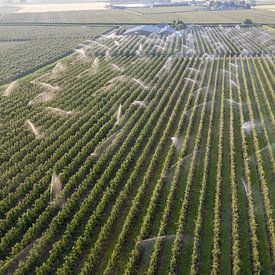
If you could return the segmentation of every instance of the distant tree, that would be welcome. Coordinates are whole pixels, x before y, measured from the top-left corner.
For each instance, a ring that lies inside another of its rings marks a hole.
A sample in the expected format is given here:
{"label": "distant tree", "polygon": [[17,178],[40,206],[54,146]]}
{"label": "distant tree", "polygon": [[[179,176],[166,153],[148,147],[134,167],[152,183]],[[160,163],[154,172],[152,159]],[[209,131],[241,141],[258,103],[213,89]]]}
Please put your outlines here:
{"label": "distant tree", "polygon": [[236,1],[228,1],[227,4],[228,7],[234,8],[236,3],[234,2]]}
{"label": "distant tree", "polygon": [[250,0],[250,6],[255,7],[256,5],[256,0]]}
{"label": "distant tree", "polygon": [[173,20],[172,25],[172,27],[176,28],[176,20]]}
{"label": "distant tree", "polygon": [[213,1],[215,0],[211,0],[210,2],[209,0],[209,9],[211,9],[215,2]]}
{"label": "distant tree", "polygon": [[180,19],[178,18],[177,20],[173,20],[172,24],[172,28],[173,27],[177,30],[181,30],[186,28],[186,24]]}
{"label": "distant tree", "polygon": [[220,1],[215,1],[213,5],[214,8],[218,8],[222,6],[224,4]]}
{"label": "distant tree", "polygon": [[186,28],[186,24],[184,22],[178,18],[177,23],[177,29],[180,30],[185,29]]}
{"label": "distant tree", "polygon": [[253,24],[252,20],[250,19],[245,19],[243,23],[245,25],[249,25]]}

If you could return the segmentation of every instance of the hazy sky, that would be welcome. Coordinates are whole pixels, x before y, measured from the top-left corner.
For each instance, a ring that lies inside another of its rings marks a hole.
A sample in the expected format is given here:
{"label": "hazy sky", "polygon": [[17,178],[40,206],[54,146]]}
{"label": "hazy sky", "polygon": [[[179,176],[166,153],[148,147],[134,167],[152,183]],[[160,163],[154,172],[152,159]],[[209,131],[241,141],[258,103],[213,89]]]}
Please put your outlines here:
{"label": "hazy sky", "polygon": [[[27,4],[28,3],[50,3],[84,3],[101,2],[107,2],[110,0],[25,0]],[[132,3],[144,2],[155,1],[153,0],[125,0],[125,2],[134,2]],[[257,3],[265,2],[266,3],[273,3],[273,1],[275,5],[275,0],[256,0]],[[20,2],[20,0],[10,0],[12,1],[16,4]],[[5,0],[0,0],[0,3],[4,3],[8,1]],[[176,0],[179,1],[191,1],[189,0]],[[251,0],[245,0],[248,2]],[[10,4],[8,3],[7,3],[5,4]]]}

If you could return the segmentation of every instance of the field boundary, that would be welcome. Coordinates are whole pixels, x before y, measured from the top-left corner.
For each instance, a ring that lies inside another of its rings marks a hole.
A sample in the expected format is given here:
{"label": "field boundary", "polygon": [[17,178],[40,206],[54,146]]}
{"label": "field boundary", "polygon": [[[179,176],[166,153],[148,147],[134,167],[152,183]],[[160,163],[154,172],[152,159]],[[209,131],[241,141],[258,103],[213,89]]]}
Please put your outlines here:
{"label": "field boundary", "polygon": [[[0,22],[0,26],[65,26],[63,27],[70,26],[89,26],[93,27],[108,26],[113,27],[111,26],[132,25],[155,25],[164,24],[161,22],[150,22],[152,23],[144,22],[136,23],[130,22],[114,23],[108,22],[110,23],[79,23],[75,22],[65,23],[51,23],[29,22],[20,22],[22,21],[14,22],[2,22],[4,21]],[[212,26],[219,26],[219,25],[231,27],[237,25],[235,24],[240,24],[241,26],[246,27],[246,26],[241,24],[240,22],[226,23],[206,23],[195,22],[191,23],[186,23],[186,25],[194,25],[207,26],[211,27]],[[256,23],[249,25],[250,26],[275,26],[275,24],[267,23]],[[171,23],[172,22],[167,22],[167,24]]]}

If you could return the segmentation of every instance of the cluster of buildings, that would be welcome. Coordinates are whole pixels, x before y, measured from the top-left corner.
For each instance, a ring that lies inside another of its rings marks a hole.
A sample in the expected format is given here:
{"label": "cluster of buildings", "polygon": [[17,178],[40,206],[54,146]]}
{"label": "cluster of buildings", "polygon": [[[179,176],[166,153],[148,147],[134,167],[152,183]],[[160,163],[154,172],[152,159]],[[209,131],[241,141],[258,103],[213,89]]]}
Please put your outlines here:
{"label": "cluster of buildings", "polygon": [[136,8],[143,7],[148,8],[157,7],[180,6],[198,6],[203,7],[207,10],[214,10],[237,9],[250,9],[251,7],[256,5],[256,0],[249,0],[249,2],[244,0],[198,0],[182,1],[160,0],[156,1],[156,0],[133,1],[121,0],[110,0],[110,7],[116,9]]}
{"label": "cluster of buildings", "polygon": [[182,1],[176,2],[169,0],[165,0],[153,1],[155,0],[149,1],[151,0],[147,1],[146,0],[141,2],[139,1],[135,1],[131,2],[126,0],[111,0],[110,5],[111,8],[117,9],[134,8],[145,7],[150,8],[154,7],[173,6],[186,6],[190,5],[190,3],[186,1]]}

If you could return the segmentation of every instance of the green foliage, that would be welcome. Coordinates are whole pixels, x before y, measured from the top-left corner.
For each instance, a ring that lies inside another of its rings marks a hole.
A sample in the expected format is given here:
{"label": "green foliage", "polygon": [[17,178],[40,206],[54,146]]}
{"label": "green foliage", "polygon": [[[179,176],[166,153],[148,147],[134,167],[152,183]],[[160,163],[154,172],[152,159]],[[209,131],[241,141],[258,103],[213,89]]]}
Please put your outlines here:
{"label": "green foliage", "polygon": [[17,78],[30,73],[71,53],[74,48],[78,46],[79,43],[91,38],[107,29],[104,27],[97,27],[86,29],[80,27],[60,26],[56,27],[38,26],[0,26],[0,57],[1,61],[0,74],[0,84]]}
{"label": "green foliage", "polygon": [[[128,25],[83,46],[84,55],[77,53],[59,61],[62,71],[54,73],[51,65],[16,82],[9,94],[5,94],[7,86],[0,87],[1,132],[0,141],[0,238],[1,274],[134,274],[175,274],[179,272],[219,274],[228,268],[235,274],[247,271],[272,273],[272,254],[275,250],[274,235],[274,155],[272,149],[274,142],[274,58],[264,55],[264,46],[256,42],[259,35],[273,35],[262,28],[223,27],[190,27],[181,33],[186,36],[121,36]],[[40,82],[58,88],[54,99],[42,101],[30,107],[29,102],[42,93],[53,93]],[[52,174],[58,175],[63,187],[56,199],[52,199]],[[261,130],[252,127],[250,133],[243,127],[247,121],[259,121]],[[43,138],[36,138],[32,129],[25,123],[29,119],[43,134]],[[50,112],[49,107],[65,111],[60,113]],[[204,248],[209,249],[208,257],[202,258]],[[184,51],[185,47],[195,49],[191,54]],[[120,105],[122,112],[118,122],[117,111]],[[249,44],[249,52],[243,51],[245,44]],[[227,259],[222,256],[226,254],[232,255]]]}
{"label": "green foliage", "polygon": [[182,30],[186,29],[186,24],[184,24],[184,22],[178,18],[177,20],[173,20],[172,26],[177,30],[180,31],[178,30]]}
{"label": "green foliage", "polygon": [[245,25],[249,25],[253,24],[252,20],[250,19],[245,19],[243,23]]}

